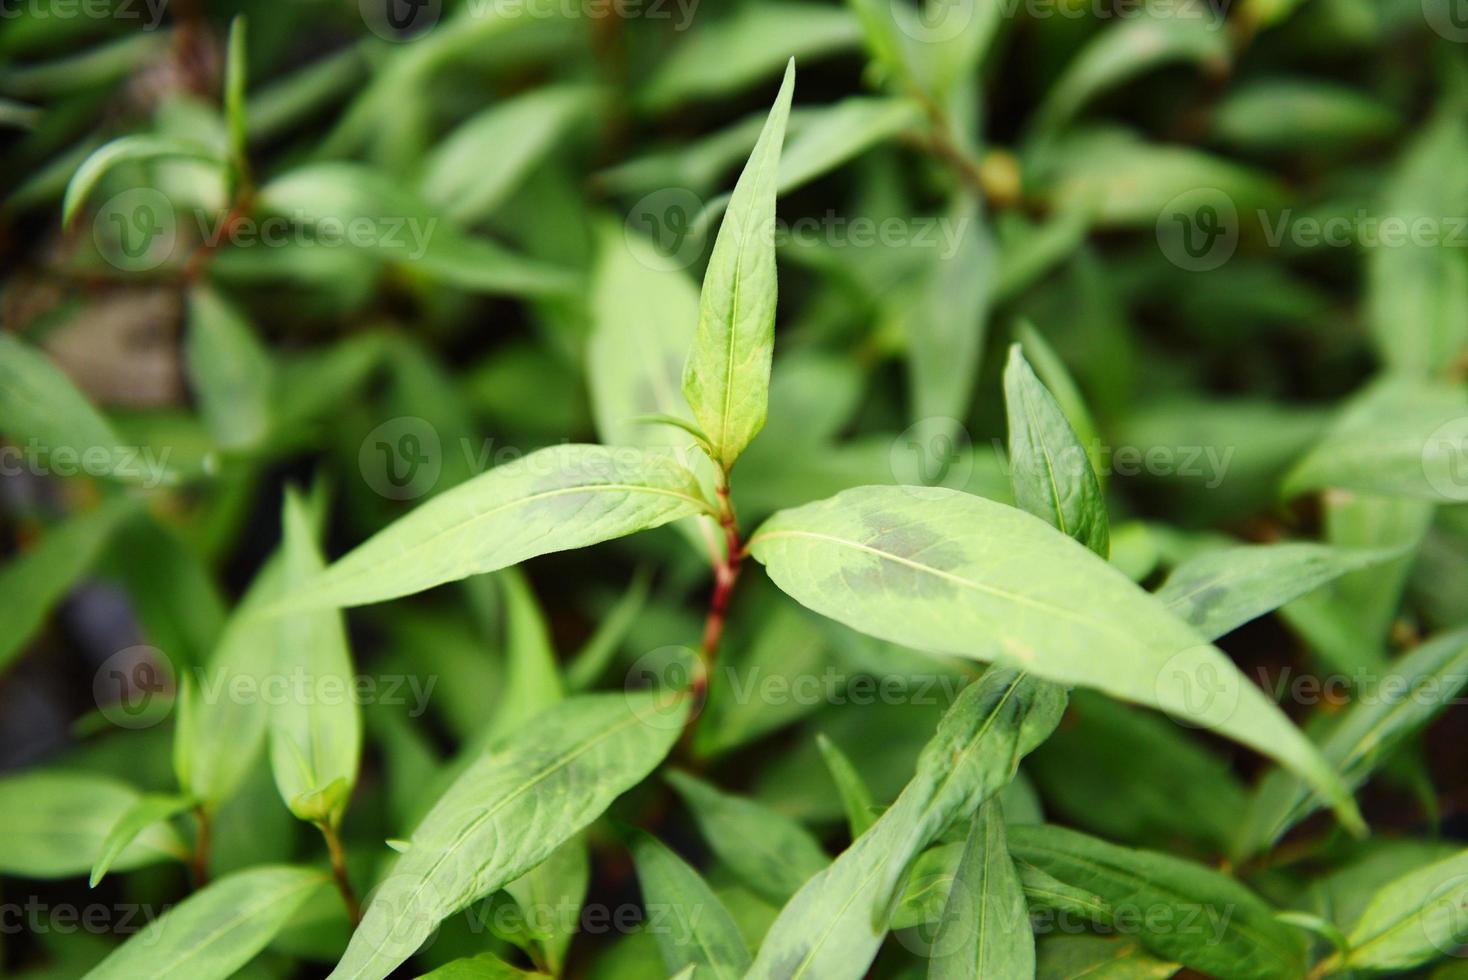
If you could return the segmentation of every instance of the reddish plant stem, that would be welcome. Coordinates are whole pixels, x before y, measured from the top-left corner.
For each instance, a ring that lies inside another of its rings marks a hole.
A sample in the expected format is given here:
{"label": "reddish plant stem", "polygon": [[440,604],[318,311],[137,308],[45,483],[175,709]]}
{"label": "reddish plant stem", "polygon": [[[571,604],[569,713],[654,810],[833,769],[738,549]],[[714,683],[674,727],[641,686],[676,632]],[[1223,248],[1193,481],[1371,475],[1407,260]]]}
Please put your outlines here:
{"label": "reddish plant stem", "polygon": [[724,533],[726,555],[715,564],[715,583],[706,620],[701,649],[701,670],[694,679],[693,690],[696,702],[701,701],[706,692],[709,675],[713,670],[726,621],[729,602],[742,566],[743,548],[736,517],[730,498],[727,479],[718,486],[719,522]]}
{"label": "reddish plant stem", "polygon": [[361,906],[350,883],[347,872],[344,848],[335,827],[328,823],[324,822],[317,824],[328,846],[334,881],[347,909],[353,930],[361,923]]}
{"label": "reddish plant stem", "polygon": [[194,810],[196,825],[195,847],[191,863],[191,871],[196,889],[205,887],[209,881],[209,863],[211,844],[211,827],[209,815],[204,806],[197,806]]}

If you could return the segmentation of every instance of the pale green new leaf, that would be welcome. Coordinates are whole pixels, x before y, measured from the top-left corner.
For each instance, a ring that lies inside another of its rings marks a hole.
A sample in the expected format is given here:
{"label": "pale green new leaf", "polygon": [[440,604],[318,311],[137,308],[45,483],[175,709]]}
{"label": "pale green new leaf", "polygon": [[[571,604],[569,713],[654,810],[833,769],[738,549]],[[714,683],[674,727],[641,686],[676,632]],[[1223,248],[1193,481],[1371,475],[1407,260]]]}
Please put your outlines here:
{"label": "pale green new leaf", "polygon": [[0,669],[25,650],[25,645],[42,625],[51,610],[92,566],[118,527],[138,509],[139,501],[117,495],[104,501],[99,507],[45,531],[34,545],[0,567],[0,621],[6,625],[0,636]]}
{"label": "pale green new leaf", "polygon": [[1017,343],[1013,344],[1003,377],[1009,424],[1010,480],[1017,506],[1037,516],[1105,558],[1109,552],[1109,524],[1101,488],[1087,452],[1056,401],[1034,373]]}
{"label": "pale green new leaf", "polygon": [[103,841],[101,852],[93,865],[89,880],[89,887],[95,887],[123,852],[149,828],[158,825],[171,830],[164,821],[188,808],[192,802],[187,796],[171,795],[148,795],[140,798],[120,816]]}
{"label": "pale green new leaf", "polygon": [[221,449],[244,449],[260,444],[271,428],[273,372],[271,359],[242,313],[213,289],[201,285],[190,292],[188,325],[184,345],[184,355],[190,382],[206,425]]}
{"label": "pale green new leaf", "polygon": [[1350,950],[1341,964],[1346,970],[1403,971],[1450,953],[1468,939],[1468,924],[1462,912],[1468,904],[1468,852],[1461,853],[1408,873],[1387,884],[1376,893],[1347,938]]}
{"label": "pale green new leaf", "polygon": [[1138,939],[1152,952],[1214,977],[1297,980],[1305,974],[1305,945],[1302,934],[1275,919],[1273,910],[1240,882],[1211,868],[1163,853],[1126,848],[1054,825],[1010,827],[1009,846],[1016,860],[1026,862],[1066,884],[1097,894],[1110,909],[1147,909],[1149,914],[1128,920]]}
{"label": "pale green new leaf", "polygon": [[[1427,725],[1440,712],[1455,701],[1459,691],[1468,683],[1468,629],[1438,635],[1393,663],[1384,673],[1369,678],[1356,693],[1357,701],[1340,718],[1320,743],[1320,752],[1349,788],[1359,786],[1403,741]],[[1251,802],[1247,819],[1240,829],[1237,857],[1246,857],[1273,844],[1291,827],[1322,805],[1319,796],[1292,774],[1275,770],[1262,781]]]}
{"label": "pale green new leaf", "polygon": [[665,967],[673,974],[691,965],[696,979],[740,980],[750,963],[749,952],[734,920],[717,896],[695,869],[653,836],[641,831],[633,831],[631,846],[645,907],[664,921],[678,924],[679,928],[657,929],[655,934]]}
{"label": "pale green new leaf", "polygon": [[457,959],[421,976],[417,980],[528,980],[547,977],[547,974],[524,971],[506,963],[494,954],[483,953],[476,956]]}
{"label": "pale green new leaf", "polygon": [[1051,935],[1038,943],[1036,980],[1166,980],[1178,972],[1181,966],[1152,956],[1134,938],[1109,938],[1088,933]]}
{"label": "pale green new leaf", "polygon": [[722,792],[705,782],[676,770],[667,773],[665,778],[680,795],[714,854],[752,890],[770,902],[784,902],[811,877],[827,865],[828,860],[816,839],[796,821],[759,803]]}
{"label": "pale green new leaf", "polygon": [[998,801],[990,800],[981,807],[972,824],[955,875],[954,882],[934,936],[934,948],[928,971],[929,980],[978,980],[991,977],[1029,977],[1035,973],[1035,943],[1029,925],[1028,911],[1019,878],[1009,854],[1003,818]]}
{"label": "pale green new leaf", "polygon": [[774,515],[751,537],[749,549],[779,587],[808,607],[871,636],[924,650],[1011,664],[1058,683],[1086,686],[1167,712],[1224,734],[1285,764],[1329,797],[1345,824],[1359,831],[1361,820],[1347,791],[1307,739],[1222,653],[1109,564],[1037,518],[993,501],[941,488],[865,487]]}
{"label": "pale green new leaf", "polygon": [[0,331],[0,431],[18,445],[31,447],[43,457],[55,460],[58,471],[62,466],[56,455],[64,451],[72,456],[67,468],[82,466],[89,473],[107,474],[116,479],[152,487],[175,478],[167,468],[166,450],[162,458],[163,467],[151,472],[137,446],[130,447],[63,372],[45,354],[8,333]]}
{"label": "pale green new leaf", "polygon": [[222,156],[216,149],[193,141],[164,136],[140,134],[122,137],[104,145],[91,154],[78,168],[67,187],[63,208],[63,225],[71,222],[91,192],[111,168],[122,163],[169,158],[198,160],[224,166]]}
{"label": "pale green new leaf", "polygon": [[1155,595],[1177,616],[1196,628],[1206,638],[1215,639],[1256,618],[1351,572],[1387,561],[1401,552],[1397,549],[1341,549],[1313,543],[1301,542],[1245,546],[1204,552],[1178,565]]}
{"label": "pale green new leaf", "polygon": [[[355,680],[343,615],[337,610],[329,609],[287,615],[276,621],[275,672],[291,681],[290,695],[270,707],[270,759],[277,788],[286,806],[301,820],[334,826],[339,824],[356,781],[362,738],[360,710],[353,696]],[[324,565],[303,500],[293,489],[287,489],[282,514],[283,587],[287,594],[318,575]]]}
{"label": "pale green new leaf", "polygon": [[765,423],[773,348],[777,290],[775,260],[775,199],[781,149],[793,94],[795,72],[792,60],[762,133],[738,181],[713,248],[700,297],[698,326],[684,371],[682,389],[700,429],[709,437],[716,461],[727,471]]}
{"label": "pale green new leaf", "polygon": [[314,869],[269,864],[229,875],[202,889],[145,926],[86,975],[85,980],[222,980],[235,974],[271,941],[312,894],[328,882],[326,875]]}
{"label": "pale green new leaf", "polygon": [[567,950],[579,927],[579,913],[587,892],[591,871],[587,843],[582,835],[577,835],[560,846],[544,861],[515,881],[504,887],[520,908],[527,928],[526,938],[540,951],[538,962],[543,962],[553,975],[561,975]]}
{"label": "pale green new leaf", "polygon": [[921,753],[914,777],[872,827],[789,900],[766,936],[748,977],[790,980],[803,977],[824,980],[864,977],[882,942],[908,870],[922,851],[956,820],[965,820],[1010,780],[1021,758],[1052,732],[1065,708],[1064,691],[1006,668],[992,668],[963,691],[939,724],[938,732]]}
{"label": "pale green new leaf", "polygon": [[[0,778],[0,872],[26,878],[63,878],[87,873],[101,854],[112,830],[143,798],[135,789],[109,777],[86,772],[34,771]],[[110,863],[115,870],[131,870],[165,860],[182,860],[187,853],[177,833],[168,824],[156,823],[139,832]]]}
{"label": "pale green new leaf", "polygon": [[687,700],[654,692],[581,696],[563,702],[533,719],[496,751],[483,755],[448,788],[415,830],[406,849],[381,882],[340,963],[330,976],[335,980],[381,980],[417,950],[443,918],[521,877],[600,815],[617,796],[641,780],[663,759],[681,732],[688,710]]}
{"label": "pale green new leaf", "polygon": [[571,444],[546,448],[484,473],[433,498],[393,524],[326,569],[319,578],[297,590],[278,610],[363,605],[412,594],[438,585],[506,567],[543,554],[583,547],[657,526],[697,512],[713,514],[692,473],[668,457],[633,449]]}

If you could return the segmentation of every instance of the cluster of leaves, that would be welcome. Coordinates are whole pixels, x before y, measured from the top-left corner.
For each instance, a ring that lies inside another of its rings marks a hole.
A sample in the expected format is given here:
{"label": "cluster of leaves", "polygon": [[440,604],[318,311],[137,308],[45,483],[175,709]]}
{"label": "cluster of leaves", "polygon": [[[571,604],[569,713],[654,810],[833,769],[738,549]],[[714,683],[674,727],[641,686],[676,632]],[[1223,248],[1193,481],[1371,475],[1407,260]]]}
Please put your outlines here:
{"label": "cluster of leaves", "polygon": [[[352,11],[244,3],[221,42],[203,11],[181,3],[161,29],[107,34],[122,16],[71,21],[33,4],[0,40],[0,119],[20,129],[5,221],[48,241],[9,282],[0,354],[0,430],[18,549],[0,569],[0,664],[26,704],[53,705],[32,677],[59,678],[93,699],[0,782],[0,873],[66,907],[115,896],[114,908],[166,908],[139,930],[105,916],[100,936],[31,923],[16,976],[159,977],[685,977],[1290,978],[1375,974],[1457,977],[1468,932],[1468,852],[1451,840],[1464,756],[1427,735],[1468,684],[1468,255],[1444,237],[1364,250],[1268,239],[1295,218],[1361,214],[1453,224],[1467,209],[1468,73],[1437,12],[1343,0],[1160,4],[1049,15],[996,3],[751,0],[674,25],[611,5],[458,4],[416,38],[376,38]],[[781,238],[776,219],[836,201],[845,214],[953,230],[952,247]],[[1237,251],[1205,271],[1170,251],[1179,201],[1201,191],[1232,207]],[[138,368],[124,341],[162,317],[172,363],[142,396],[106,381]],[[1297,667],[1346,681],[1311,701],[1255,682]],[[1169,464],[1131,479],[1105,440]],[[292,232],[278,243],[235,233],[273,219]],[[126,600],[99,630],[97,587]]]}

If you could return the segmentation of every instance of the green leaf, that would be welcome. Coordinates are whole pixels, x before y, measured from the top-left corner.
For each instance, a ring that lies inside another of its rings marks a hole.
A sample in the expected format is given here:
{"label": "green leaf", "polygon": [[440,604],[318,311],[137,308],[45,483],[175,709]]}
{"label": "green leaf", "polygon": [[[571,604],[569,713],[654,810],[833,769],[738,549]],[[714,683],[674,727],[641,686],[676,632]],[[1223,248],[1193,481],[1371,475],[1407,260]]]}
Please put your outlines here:
{"label": "green leaf", "polygon": [[1155,594],[1173,613],[1197,629],[1206,638],[1215,639],[1256,618],[1355,570],[1377,565],[1401,554],[1400,549],[1343,549],[1310,543],[1282,543],[1266,545],[1246,546],[1204,552],[1180,564]]}
{"label": "green leaf", "polygon": [[1228,658],[1106,562],[1036,518],[992,501],[940,488],[863,487],[775,515],[750,538],[749,549],[779,587],[810,608],[871,636],[927,651],[1011,663],[1055,682],[1092,687],[1123,699],[1155,707],[1233,738],[1287,765],[1330,798],[1343,822],[1356,831],[1363,828],[1352,799],[1312,745]]}
{"label": "green leaf", "polygon": [[[1468,680],[1468,630],[1459,630],[1436,636],[1393,663],[1385,672],[1365,678],[1354,703],[1321,741],[1320,752],[1349,788],[1358,786],[1408,738],[1420,730],[1455,699]],[[1240,827],[1236,856],[1246,857],[1275,843],[1287,830],[1321,806],[1321,800],[1305,785],[1287,773],[1273,771],[1261,782],[1251,802],[1247,819]]]}
{"label": "green leaf", "polygon": [[597,91],[588,87],[565,85],[538,89],[494,105],[468,118],[444,137],[425,160],[419,186],[424,199],[457,225],[472,224],[492,215],[541,160],[578,123],[592,114],[598,103]]}
{"label": "green leaf", "polygon": [[1009,854],[1002,813],[996,800],[985,802],[972,822],[948,900],[934,935],[934,949],[928,971],[929,980],[961,980],[973,978],[1034,976],[1035,966],[1035,946],[1021,884]]}
{"label": "green leaf", "polygon": [[95,888],[121,854],[149,828],[159,825],[171,832],[171,828],[165,821],[189,807],[192,802],[188,797],[175,795],[149,795],[141,797],[119,817],[115,825],[110,829],[92,868],[88,886]]}
{"label": "green leaf", "polygon": [[343,957],[331,975],[334,980],[382,980],[413,953],[445,917],[517,879],[546,859],[555,849],[598,817],[617,796],[644,778],[675,744],[688,711],[688,701],[651,692],[582,696],[562,702],[530,721],[497,751],[483,755],[452,784],[414,831],[407,849],[381,882]]}
{"label": "green leaf", "polygon": [[1468,392],[1463,387],[1385,377],[1350,399],[1326,434],[1291,471],[1284,481],[1284,493],[1290,497],[1310,490],[1332,487],[1425,500],[1468,502],[1468,465],[1464,447],[1468,432]]}
{"label": "green leaf", "polygon": [[678,928],[665,928],[654,931],[665,966],[672,974],[688,966],[694,967],[693,977],[739,980],[750,965],[750,954],[732,917],[717,896],[695,869],[654,837],[642,831],[632,831],[631,846],[645,907],[665,921],[678,924]]}
{"label": "green leaf", "polygon": [[224,107],[229,135],[229,159],[233,172],[234,185],[231,189],[231,199],[238,188],[238,182],[246,178],[249,172],[247,152],[248,133],[245,102],[248,70],[246,41],[247,19],[243,14],[235,16],[231,22],[227,44],[224,91]]}
{"label": "green leaf", "polygon": [[1179,971],[1181,966],[1153,957],[1133,938],[1108,938],[1087,933],[1051,935],[1037,945],[1037,980],[1166,980]]}
{"label": "green leaf", "polygon": [[0,430],[17,442],[35,445],[43,456],[59,470],[62,465],[60,453],[68,453],[67,467],[153,488],[175,480],[177,475],[167,468],[168,454],[166,448],[157,459],[148,447],[130,446],[76,388],[66,374],[44,354],[7,333],[0,333]]}
{"label": "green leaf", "polygon": [[[0,780],[0,872],[26,878],[63,878],[87,873],[101,854],[114,827],[144,798],[128,785],[108,777],[85,772],[37,771],[10,775]],[[131,870],[166,860],[182,860],[187,853],[177,833],[167,824],[155,823],[138,832],[110,862],[115,870]]]}
{"label": "green leaf", "polygon": [[1015,336],[1027,361],[1031,364],[1040,380],[1060,407],[1075,434],[1088,453],[1097,478],[1104,490],[1106,483],[1108,461],[1104,458],[1096,425],[1076,383],[1067,370],[1063,361],[1043,335],[1029,321],[1020,321],[1015,328]]}
{"label": "green leaf", "polygon": [[848,757],[823,733],[817,733],[817,744],[839,793],[853,840],[865,833],[875,821],[875,805],[869,789]]}
{"label": "green leaf", "polygon": [[548,626],[527,580],[517,568],[507,568],[498,573],[497,577],[504,599],[505,636],[507,665],[504,692],[500,699],[491,729],[495,737],[501,737],[519,728],[533,716],[565,698],[565,692]]}
{"label": "green leaf", "polygon": [[713,513],[692,474],[671,459],[635,449],[573,444],[546,448],[489,471],[439,495],[403,517],[326,569],[314,582],[298,589],[276,612],[333,606],[353,606],[384,601],[511,565],[539,555],[583,547],[661,525],[693,513]]}
{"label": "green leaf", "polygon": [[183,349],[189,378],[204,421],[220,448],[243,449],[259,446],[272,426],[273,367],[269,355],[240,311],[207,285],[190,290],[188,326]]}
{"label": "green leaf", "polygon": [[1060,881],[1096,893],[1112,910],[1141,909],[1147,914],[1128,918],[1127,927],[1136,929],[1136,938],[1152,952],[1212,976],[1297,979],[1305,975],[1305,943],[1294,929],[1276,920],[1272,909],[1242,884],[1218,871],[1167,854],[1118,846],[1066,829],[1047,825],[1010,827],[1009,848],[1016,860],[1027,862]]}
{"label": "green leaf", "polygon": [[1223,98],[1213,113],[1212,130],[1218,141],[1251,152],[1293,151],[1308,148],[1317,152],[1347,149],[1388,136],[1402,124],[1399,114],[1388,105],[1358,90],[1311,78],[1270,77],[1234,88]]}
{"label": "green leaf", "polygon": [[63,224],[68,225],[73,221],[88,196],[109,170],[121,163],[160,159],[190,159],[224,166],[220,154],[213,148],[193,141],[170,137],[139,134],[122,137],[106,144],[95,151],[80,165],[68,184],[63,205]]}
{"label": "green leaf", "polygon": [[548,976],[547,974],[527,972],[510,965],[491,953],[483,953],[476,956],[458,959],[421,976],[417,980],[526,980]]}
{"label": "green leaf", "polygon": [[[355,679],[342,613],[329,609],[280,617],[277,624],[275,672],[290,682],[290,694],[273,705],[270,712],[270,758],[277,789],[287,806],[298,819],[338,827],[356,781],[362,739],[360,710],[354,698]],[[303,500],[292,488],[287,489],[283,508],[282,587],[287,594],[317,576],[324,565]]]}
{"label": "green leaf", "polygon": [[1055,399],[1032,371],[1018,344],[1012,344],[1003,379],[1009,420],[1010,478],[1017,506],[1039,517],[1104,558],[1109,554],[1109,529],[1104,498],[1089,456]]}
{"label": "green leaf", "polygon": [[1468,902],[1468,852],[1461,853],[1398,877],[1377,892],[1346,939],[1351,949],[1341,965],[1347,970],[1404,971],[1450,953],[1468,939],[1468,926],[1461,911]]}
{"label": "green leaf", "polygon": [[1195,63],[1216,75],[1226,71],[1230,63],[1229,36],[1206,4],[1153,14],[1142,8],[1142,16],[1123,19],[1095,33],[1046,93],[1045,100],[1032,116],[1033,139],[1040,143],[1053,137],[1090,101],[1105,91],[1162,66],[1178,62]]}
{"label": "green leaf", "polygon": [[585,839],[579,835],[565,842],[544,861],[504,888],[520,907],[527,929],[527,938],[541,954],[536,962],[543,962],[553,975],[561,976],[567,950],[580,926],[579,913],[590,879],[590,860]]}
{"label": "green leaf", "polygon": [[107,499],[98,507],[46,530],[34,546],[0,566],[0,621],[6,625],[0,637],[0,668],[4,667],[24,651],[26,644],[45,621],[50,612],[93,565],[118,527],[138,509],[138,501],[118,496]]}
{"label": "green leaf", "polygon": [[660,111],[682,102],[728,95],[747,89],[752,84],[779,72],[791,59],[806,61],[857,47],[860,36],[858,26],[848,13],[826,5],[804,2],[771,3],[758,1],[739,5],[728,17],[705,24],[702,18],[688,41],[675,47],[672,55],[661,64],[643,89],[639,101],[649,110]]}
{"label": "green leaf", "polygon": [[866,151],[920,125],[924,119],[920,105],[915,100],[900,98],[852,97],[803,115],[799,127],[788,141],[780,158],[777,185],[780,194],[788,193],[837,168]]}
{"label": "green leaf", "polygon": [[697,331],[685,366],[682,389],[697,423],[711,441],[715,460],[726,472],[762,427],[766,416],[777,293],[774,234],[776,185],[782,143],[793,93],[795,72],[792,59],[765,126],[736,187],[714,245],[701,293]]}
{"label": "green leaf", "polygon": [[816,839],[796,821],[759,803],[722,792],[707,783],[674,769],[664,777],[683,799],[707,843],[717,857],[752,891],[771,902],[784,902],[812,876],[828,865],[828,860]]}
{"label": "green leaf", "polygon": [[232,976],[268,944],[298,910],[329,879],[316,869],[282,866],[261,866],[232,874],[205,887],[148,924],[86,975],[85,980],[129,980],[145,976],[156,980],[220,980]]}
{"label": "green leaf", "polygon": [[879,949],[908,870],[924,848],[955,820],[965,820],[1010,780],[1021,758],[1051,733],[1064,709],[1064,693],[1055,687],[1005,668],[992,668],[963,691],[939,724],[938,732],[921,753],[915,775],[896,800],[862,836],[796,893],[770,928],[748,977],[753,978],[830,978],[863,976]]}

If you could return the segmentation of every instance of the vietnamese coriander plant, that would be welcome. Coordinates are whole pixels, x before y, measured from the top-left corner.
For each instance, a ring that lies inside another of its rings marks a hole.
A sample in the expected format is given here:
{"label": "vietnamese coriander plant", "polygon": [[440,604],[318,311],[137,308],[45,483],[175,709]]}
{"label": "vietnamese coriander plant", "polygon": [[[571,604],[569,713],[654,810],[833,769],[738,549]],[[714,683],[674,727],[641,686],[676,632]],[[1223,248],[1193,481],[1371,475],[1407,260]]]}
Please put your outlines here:
{"label": "vietnamese coriander plant", "polygon": [[[244,17],[222,45],[218,107],[180,100],[152,131],[91,143],[24,193],[53,204],[130,279],[179,302],[190,410],[166,419],[104,410],[42,331],[0,332],[0,432],[50,474],[79,459],[70,510],[0,565],[0,666],[9,667],[97,581],[119,583],[145,640],[99,661],[70,755],[0,774],[0,927],[25,912],[24,975],[116,980],[315,976],[352,980],[546,977],[855,980],[872,977],[1293,980],[1374,975],[1468,977],[1468,850],[1445,832],[1426,730],[1460,699],[1468,674],[1463,461],[1468,284],[1459,255],[1372,254],[1371,282],[1432,328],[1374,335],[1384,370],[1331,422],[1252,403],[1209,415],[1179,392],[1147,414],[1094,405],[1043,327],[1074,314],[1120,375],[1118,296],[1154,274],[1135,254],[1108,273],[1087,232],[1153,222],[1167,257],[1172,212],[1126,195],[1217,184],[1241,201],[1263,184],[1242,165],[1112,132],[1069,129],[1091,97],[1156,63],[1229,63],[1294,6],[1254,2],[1205,33],[1156,13],[1100,32],[1029,116],[1017,154],[981,147],[970,103],[998,23],[979,10],[950,38],[897,3],[801,4],[749,3],[643,91],[644,109],[735,86],[780,79],[770,108],[693,147],[612,157],[590,183],[613,196],[682,179],[711,191],[743,163],[731,193],[617,219],[598,208],[580,238],[556,238],[585,190],[550,149],[593,119],[624,152],[630,123],[581,81],[531,88],[434,141],[426,92],[459,107],[467,94],[430,87],[445,68],[559,50],[555,27],[458,12],[410,43],[350,52],[251,98]],[[1101,412],[1143,434],[1212,421],[1259,451],[1264,497],[1226,520],[1143,521],[1111,484],[1122,465],[1100,449]],[[792,245],[776,204],[861,155],[864,207],[901,210],[888,144],[900,137],[956,234],[948,265],[892,249],[877,260]],[[1434,173],[1463,166],[1465,74],[1447,67],[1441,109],[1387,186],[1389,199],[1431,213]],[[495,354],[465,382],[441,365],[465,345],[442,324],[486,313],[481,297],[513,297],[535,311],[538,339]],[[1251,671],[1288,628],[1346,683],[1299,712]],[[325,322],[388,297],[345,338],[325,346],[261,328],[240,298],[270,282]],[[796,60],[864,45],[864,79],[879,92],[817,109],[796,104]],[[1356,133],[1381,117],[1338,95],[1288,118],[1266,80],[1226,118],[1245,141],[1259,115]],[[860,384],[903,359],[914,427],[871,452],[838,438],[907,411]],[[1369,830],[1357,794],[1374,778],[1425,812],[1432,833]],[[469,402],[536,433],[530,450],[468,452],[480,428]],[[151,265],[153,235],[177,213],[213,213],[213,227]],[[106,909],[106,927],[70,938],[55,911],[80,893]],[[995,369],[979,372],[988,307],[1014,302]],[[276,156],[277,143],[334,98],[349,100],[333,124]],[[274,252],[241,237],[277,218],[309,235]],[[167,199],[164,212],[97,202],[129,174],[123,193]],[[1061,267],[1075,308],[1025,292]],[[1186,264],[1219,212],[1178,223]],[[610,72],[623,40],[597,33],[586,64]],[[1279,285],[1263,271],[1214,295],[1223,304]],[[712,234],[699,289],[677,251]],[[109,46],[70,70],[96,73],[132,49]],[[59,76],[0,74],[0,82],[49,92]],[[793,280],[807,330],[784,338]],[[333,223],[371,239],[320,248]],[[403,306],[427,309],[421,336],[394,318]],[[35,881],[73,890],[9,905]],[[567,441],[583,410],[602,442]],[[967,427],[993,424],[994,446],[974,445]],[[212,582],[216,572],[241,586],[232,604]]]}

